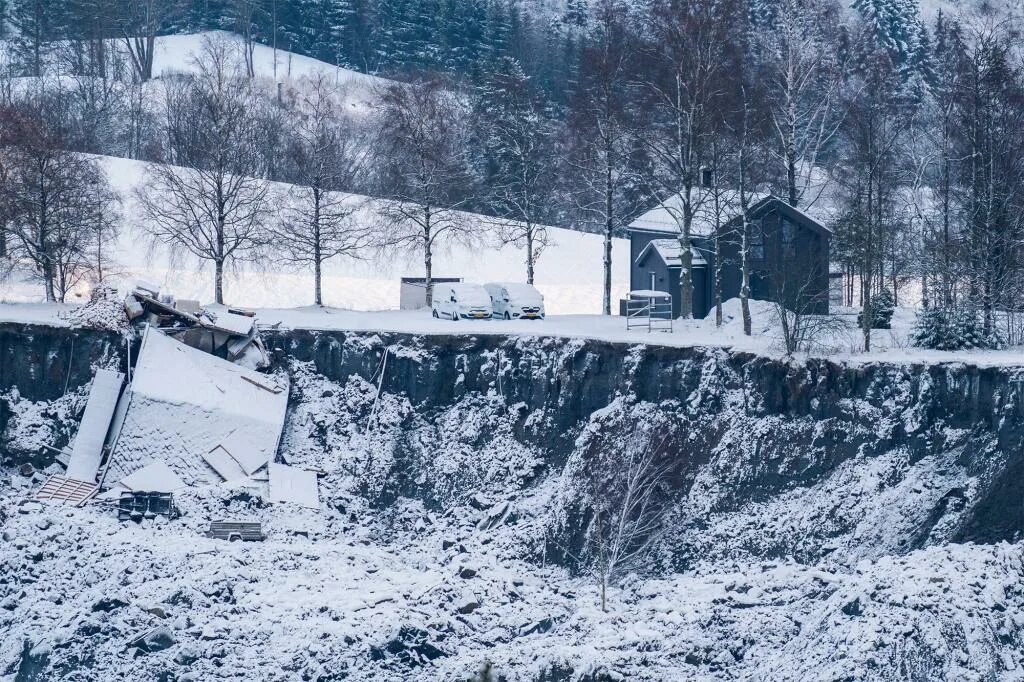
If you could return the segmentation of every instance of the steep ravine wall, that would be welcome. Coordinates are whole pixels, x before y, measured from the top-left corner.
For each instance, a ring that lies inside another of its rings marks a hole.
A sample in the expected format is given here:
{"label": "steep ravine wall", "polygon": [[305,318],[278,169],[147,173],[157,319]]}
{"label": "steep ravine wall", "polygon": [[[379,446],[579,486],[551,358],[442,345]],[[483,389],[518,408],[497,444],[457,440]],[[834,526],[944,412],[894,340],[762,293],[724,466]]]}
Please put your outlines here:
{"label": "steep ravine wall", "polygon": [[[839,364],[820,359],[794,363],[719,349],[636,346],[578,339],[453,335],[449,336],[288,330],[266,335],[278,362],[311,364],[319,374],[343,386],[353,375],[376,385],[383,369],[382,392],[406,397],[421,419],[440,420],[452,406],[486,395],[503,403],[515,417],[514,437],[535,450],[545,463],[535,482],[572,468],[588,451],[580,445],[584,431],[612,440],[641,424],[657,423],[673,434],[670,448],[678,465],[674,482],[676,532],[665,541],[665,562],[681,567],[698,558],[723,558],[741,553],[815,560],[832,554],[856,557],[900,552],[945,541],[991,542],[1019,538],[1024,526],[1024,368],[973,367],[965,365]],[[123,362],[124,343],[104,333],[0,324],[0,396],[16,386],[23,399],[51,400],[90,381],[92,364]],[[416,484],[415,460],[396,454],[395,490],[438,504],[432,491]],[[6,400],[0,397],[0,425],[10,418]]]}
{"label": "steep ravine wall", "polygon": [[[666,562],[680,569],[697,558],[724,559],[743,554],[815,561],[831,555],[853,561],[950,541],[992,542],[1019,538],[1024,527],[1024,368],[978,367],[961,364],[841,364],[819,359],[796,363],[719,349],[627,345],[588,340],[289,331],[272,336],[272,346],[283,356],[312,363],[320,374],[341,383],[353,374],[377,382],[384,348],[390,348],[382,385],[385,393],[405,394],[420,413],[440,415],[467,396],[498,393],[521,414],[515,436],[539,448],[550,473],[578,469],[588,450],[581,431],[615,442],[644,424],[659,423],[676,463],[674,528],[665,541]],[[579,549],[587,519],[580,509],[567,511],[566,533],[577,536],[558,544]],[[413,485],[402,492],[416,495]],[[547,557],[559,554],[548,546]]]}

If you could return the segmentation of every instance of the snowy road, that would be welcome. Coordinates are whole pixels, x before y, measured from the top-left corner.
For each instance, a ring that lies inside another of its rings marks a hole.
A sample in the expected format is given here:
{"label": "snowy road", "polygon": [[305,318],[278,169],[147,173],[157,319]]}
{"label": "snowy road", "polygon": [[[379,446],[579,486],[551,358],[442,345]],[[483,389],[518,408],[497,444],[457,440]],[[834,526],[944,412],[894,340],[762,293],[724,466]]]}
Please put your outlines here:
{"label": "snowy road", "polygon": [[[672,347],[720,347],[778,357],[784,354],[770,304],[752,301],[753,333],[749,338],[743,334],[736,301],[728,301],[724,307],[725,324],[718,329],[712,320],[675,320],[672,333],[626,330],[623,317],[595,315],[549,315],[545,320],[463,320],[456,322],[432,318],[428,311],[359,311],[328,307],[256,308],[258,323],[264,327],[334,331],[372,331],[415,334],[449,334],[535,336],[594,339],[616,343],[657,345]],[[900,308],[894,318],[892,330],[878,330],[873,340],[875,348],[871,353],[857,352],[860,331],[855,326],[855,312],[840,311],[841,316],[850,318],[846,330],[838,332],[828,339],[827,347],[812,355],[840,362],[857,363],[883,362],[906,363],[960,363],[983,367],[1024,366],[1024,350],[1016,347],[993,351],[934,351],[911,347],[907,338],[913,325],[914,311]],[[66,326],[65,315],[76,306],[38,303],[0,303],[0,322]]]}

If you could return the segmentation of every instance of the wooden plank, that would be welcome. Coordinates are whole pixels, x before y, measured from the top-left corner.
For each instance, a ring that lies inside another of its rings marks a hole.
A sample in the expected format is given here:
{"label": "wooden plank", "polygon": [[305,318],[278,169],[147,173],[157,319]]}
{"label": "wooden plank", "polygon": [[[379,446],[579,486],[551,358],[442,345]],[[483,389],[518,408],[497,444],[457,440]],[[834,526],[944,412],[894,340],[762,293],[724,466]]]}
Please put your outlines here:
{"label": "wooden plank", "polygon": [[66,503],[78,505],[82,504],[96,493],[98,487],[95,483],[77,480],[58,475],[54,475],[47,480],[36,494],[36,500]]}
{"label": "wooden plank", "polygon": [[80,481],[95,481],[103,456],[103,449],[123,384],[124,375],[119,372],[102,369],[96,372],[87,403],[73,446],[70,460],[65,476]]}

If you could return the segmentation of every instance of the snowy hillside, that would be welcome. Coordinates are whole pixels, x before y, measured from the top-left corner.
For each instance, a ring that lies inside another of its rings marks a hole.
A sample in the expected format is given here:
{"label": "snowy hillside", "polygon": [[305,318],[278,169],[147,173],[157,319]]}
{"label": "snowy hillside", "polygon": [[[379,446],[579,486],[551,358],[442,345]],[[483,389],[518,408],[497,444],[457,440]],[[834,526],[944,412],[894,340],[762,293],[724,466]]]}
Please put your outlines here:
{"label": "snowy hillside", "polygon": [[[256,77],[267,90],[273,90],[275,83],[290,85],[322,74],[344,94],[346,102],[355,112],[369,111],[375,105],[377,93],[395,82],[390,80],[357,72],[308,57],[257,43],[253,45],[252,63]],[[149,98],[159,98],[161,94],[159,79],[178,73],[191,73],[197,70],[197,59],[201,61],[205,43],[220,42],[231,46],[238,60],[242,61],[245,44],[240,36],[226,31],[207,31],[197,33],[156,36],[153,60],[153,75],[156,81],[147,84]],[[47,80],[66,76],[67,67],[56,56],[64,46],[63,42],[48,45]],[[6,63],[5,51],[12,49],[9,41],[0,40],[0,65]],[[25,88],[38,79],[26,76],[14,79],[18,87]],[[123,50],[122,42],[111,39],[108,44],[113,50]]]}
{"label": "snowy hillside", "polygon": [[[134,207],[133,190],[145,175],[146,163],[106,156],[101,160],[114,188],[124,197],[122,232],[112,253],[114,280],[130,287],[136,279],[153,282],[178,297],[209,302],[213,296],[213,272],[200,270],[195,262],[173,258],[164,247],[152,245]],[[549,314],[599,313],[601,304],[601,236],[551,227],[552,242],[537,263],[536,284],[545,296]],[[422,276],[422,261],[416,257],[387,256],[374,253],[361,260],[338,258],[326,264],[324,283],[325,305],[358,310],[381,310],[398,308],[400,276]],[[311,305],[313,288],[311,273],[289,271],[273,265],[266,268],[241,267],[227,277],[227,298],[231,304],[252,307],[287,308]],[[481,244],[469,246],[457,245],[436,255],[434,276],[459,276],[470,282],[505,281],[525,281],[525,251],[511,246],[499,247],[490,237]],[[0,301],[38,301],[42,290],[34,280],[0,284]],[[628,289],[628,241],[617,238],[614,245],[616,268],[612,294],[620,298]],[[361,207],[359,220],[379,221],[372,199],[352,196],[350,200]],[[276,182],[275,191],[286,193],[289,187]],[[87,300],[88,292],[81,288],[77,301]],[[481,216],[471,220],[486,221]]]}
{"label": "snowy hillside", "polygon": [[[329,76],[333,83],[342,88],[347,102],[353,109],[364,110],[371,108],[379,90],[393,83],[389,80],[338,67],[312,58],[256,43],[253,48],[253,66],[257,77],[266,81],[268,86],[276,82],[289,83],[320,74]],[[221,31],[190,34],[161,36],[156,39],[156,49],[154,57],[154,76],[194,71],[196,62],[202,53],[204,41],[215,40],[227,41],[236,44],[240,55],[245,46],[241,38],[234,34]]]}

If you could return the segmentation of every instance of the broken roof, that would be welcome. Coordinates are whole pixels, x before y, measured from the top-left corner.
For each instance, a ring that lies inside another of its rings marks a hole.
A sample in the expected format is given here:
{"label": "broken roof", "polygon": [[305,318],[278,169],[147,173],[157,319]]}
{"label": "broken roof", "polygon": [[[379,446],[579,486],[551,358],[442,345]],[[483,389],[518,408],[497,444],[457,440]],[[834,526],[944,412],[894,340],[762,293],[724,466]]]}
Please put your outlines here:
{"label": "broken roof", "polygon": [[66,473],[67,478],[94,483],[103,457],[103,450],[123,385],[124,375],[116,371],[100,369],[96,373],[90,389],[89,399],[74,441],[71,457]]}
{"label": "broken roof", "polygon": [[203,457],[219,446],[245,461],[249,468],[269,462],[276,453],[284,422],[288,396],[287,386],[278,383],[278,379],[231,363],[181,343],[149,327],[143,339],[130,390],[130,400],[122,429],[112,454],[108,480],[117,481],[155,460],[164,460],[186,484],[216,482],[221,479]]}
{"label": "broken roof", "polygon": [[247,336],[252,332],[255,322],[254,317],[231,312],[227,310],[214,310],[207,308],[206,312],[207,318],[200,321],[202,326],[234,335]]}

